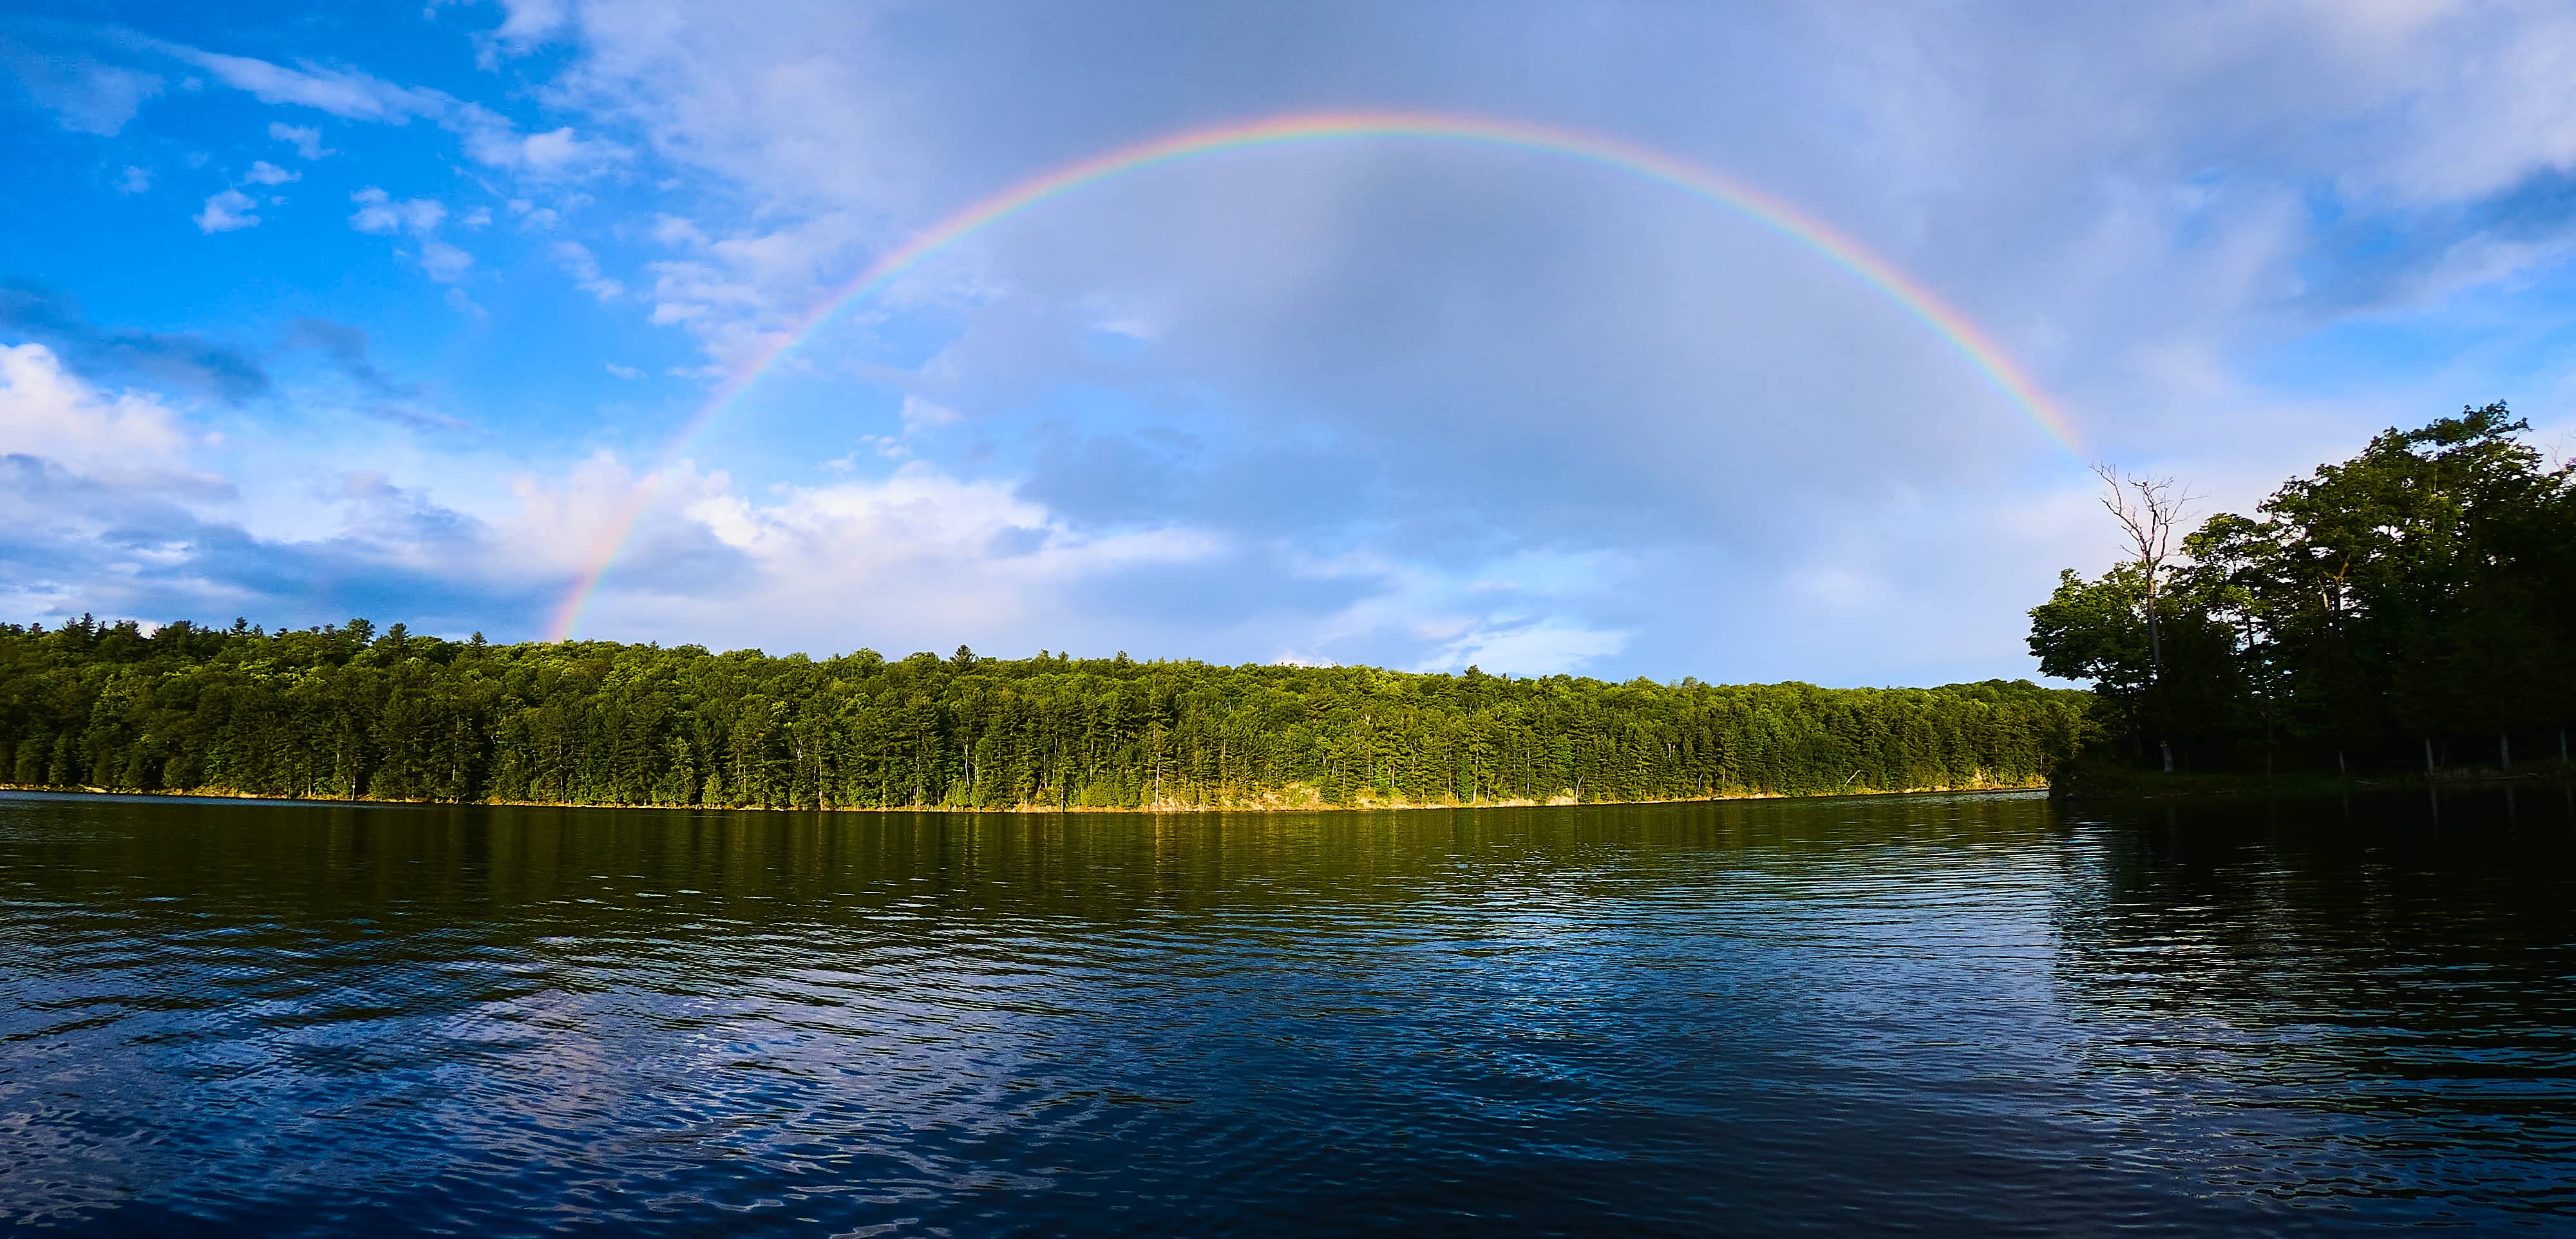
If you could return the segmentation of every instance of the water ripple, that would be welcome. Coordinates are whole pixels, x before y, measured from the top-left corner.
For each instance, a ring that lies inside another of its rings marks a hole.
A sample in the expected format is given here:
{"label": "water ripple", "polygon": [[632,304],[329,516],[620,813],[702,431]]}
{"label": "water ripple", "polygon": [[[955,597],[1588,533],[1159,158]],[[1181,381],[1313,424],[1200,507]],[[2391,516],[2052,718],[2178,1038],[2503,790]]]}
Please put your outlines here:
{"label": "water ripple", "polygon": [[545,1233],[571,1228],[738,1234],[1403,1233],[2326,1233],[2388,1223],[2568,1230],[2576,1223],[2576,821],[2546,825],[2464,797],[2430,831],[2421,799],[2067,816],[2028,796],[1231,818],[840,816],[235,805],[0,794],[0,1219],[103,1234]]}

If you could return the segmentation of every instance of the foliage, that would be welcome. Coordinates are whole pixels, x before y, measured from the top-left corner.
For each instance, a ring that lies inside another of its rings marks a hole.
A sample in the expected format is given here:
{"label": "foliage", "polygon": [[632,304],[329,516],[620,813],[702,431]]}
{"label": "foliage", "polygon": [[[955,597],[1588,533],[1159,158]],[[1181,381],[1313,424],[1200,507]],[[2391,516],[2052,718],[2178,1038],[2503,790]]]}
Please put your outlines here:
{"label": "foliage", "polygon": [[366,620],[291,632],[82,621],[53,629],[0,625],[0,780],[24,786],[219,790],[267,796],[806,807],[1122,807],[1195,805],[1457,803],[1567,798],[1595,801],[2034,784],[2083,742],[2087,696],[2003,680],[1925,690],[1829,690],[1799,683],[1742,687],[1387,671],[1039,657],[1019,661],[919,653],[891,662],[870,651],[829,659],[592,642],[500,646],[414,637],[397,624],[379,638]]}
{"label": "foliage", "polygon": [[2066,572],[2051,599],[2032,610],[2031,647],[2049,674],[2093,681],[2115,721],[2114,738],[2177,736],[2212,761],[2248,764],[2287,748],[2313,761],[2372,754],[2386,761],[2467,738],[2502,761],[2514,733],[2536,740],[2565,727],[2576,693],[2576,477],[2522,440],[2529,425],[2496,403],[2410,431],[2386,430],[2354,458],[2284,484],[2250,516],[2221,513],[2184,541],[2186,556],[2158,609],[2169,643],[2166,675],[2156,678],[2146,660],[2137,565],[2122,564],[2092,582]]}

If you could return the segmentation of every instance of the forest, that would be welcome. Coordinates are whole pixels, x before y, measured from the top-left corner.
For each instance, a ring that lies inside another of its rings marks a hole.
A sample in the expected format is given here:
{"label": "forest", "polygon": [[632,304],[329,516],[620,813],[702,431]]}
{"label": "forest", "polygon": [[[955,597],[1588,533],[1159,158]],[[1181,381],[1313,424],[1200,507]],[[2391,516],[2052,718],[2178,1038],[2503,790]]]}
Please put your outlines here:
{"label": "forest", "polygon": [[2410,430],[2381,432],[2356,456],[2285,483],[2249,515],[2219,513],[2183,534],[2190,495],[2171,480],[2103,473],[2112,493],[2105,502],[2129,540],[2131,556],[2094,579],[2067,570],[2051,597],[2033,610],[2029,645],[2048,675],[2092,682],[2103,703],[2099,751],[2151,770],[2365,772],[2566,763],[2571,704],[2576,702],[2576,465],[2549,459],[2529,441],[2530,426],[2498,402]]}
{"label": "forest", "polygon": [[1348,807],[1623,801],[2037,785],[2086,742],[2094,703],[2086,693],[2005,680],[1928,689],[1826,689],[1798,683],[1752,686],[1396,672],[1363,667],[1229,666],[1043,653],[1024,660],[918,653],[890,661],[869,650],[830,658],[598,642],[503,644],[431,638],[363,621],[271,633],[250,625],[101,623],[87,617],[55,627],[0,625],[0,780],[21,787],[200,792],[270,797],[829,809],[927,807],[990,809]]}

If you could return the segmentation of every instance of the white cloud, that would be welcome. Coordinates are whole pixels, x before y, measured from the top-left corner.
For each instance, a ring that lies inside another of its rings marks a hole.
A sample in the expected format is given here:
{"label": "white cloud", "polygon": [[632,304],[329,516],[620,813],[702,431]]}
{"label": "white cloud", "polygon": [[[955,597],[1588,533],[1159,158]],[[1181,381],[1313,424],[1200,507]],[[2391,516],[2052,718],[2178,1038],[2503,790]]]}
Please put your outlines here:
{"label": "white cloud", "polygon": [[251,213],[256,204],[253,199],[237,190],[226,189],[206,199],[203,210],[193,218],[202,231],[209,234],[253,227],[262,222],[258,216]]}
{"label": "white cloud", "polygon": [[[360,208],[349,217],[350,227],[361,232],[380,235],[409,235],[420,240],[414,258],[433,281],[458,285],[467,278],[475,261],[471,253],[434,235],[447,216],[446,206],[432,198],[396,199],[380,187],[369,186],[350,195]],[[475,317],[484,317],[484,310],[458,289],[451,288],[446,296],[450,305]]]}
{"label": "white cloud", "polygon": [[952,87],[969,96],[992,84],[932,81],[960,69],[978,76],[1002,67],[979,54],[934,68],[887,37],[888,18],[878,10],[827,4],[803,4],[782,21],[742,22],[723,18],[716,7],[682,0],[641,21],[632,13],[569,5],[550,25],[550,39],[578,46],[581,55],[559,82],[562,97],[644,130],[653,150],[714,173],[773,204],[804,210],[819,202],[921,208],[930,204],[903,197],[921,189],[936,141],[908,110]]}
{"label": "white cloud", "polygon": [[189,507],[226,494],[223,482],[187,468],[188,435],[176,413],[152,395],[134,392],[112,395],[82,381],[43,345],[0,346],[0,495],[0,525],[10,532],[0,543],[0,602],[20,617],[58,617],[90,610],[110,615],[135,615],[127,584],[146,573],[168,570],[188,557]]}
{"label": "white cloud", "polygon": [[723,478],[707,480],[686,464],[639,478],[613,454],[602,450],[549,477],[532,470],[510,474],[507,482],[514,507],[496,518],[501,540],[516,562],[568,578],[587,569],[601,550],[636,533],[629,526],[640,517],[653,525],[640,531],[648,537],[663,532],[662,516],[651,503],[726,484]]}
{"label": "white cloud", "polygon": [[562,179],[593,174],[631,157],[631,152],[611,141],[582,138],[569,126],[532,134],[521,134],[503,117],[479,108],[472,108],[460,129],[468,155],[480,163],[513,171],[535,180]]}
{"label": "white cloud", "polygon": [[687,462],[639,477],[604,453],[557,475],[523,474],[513,480],[514,508],[490,518],[509,562],[542,565],[567,577],[593,567],[601,548],[620,543],[627,548],[590,610],[582,632],[644,640],[722,631],[725,641],[757,643],[773,649],[949,648],[962,639],[983,647],[1152,647],[1152,635],[1121,630],[1116,618],[1085,614],[1078,599],[1133,571],[1189,568],[1224,550],[1223,541],[1180,526],[1091,535],[1067,528],[1043,507],[1016,497],[1006,482],[968,480],[916,463],[884,478],[742,493],[724,473],[702,473]]}
{"label": "white cloud", "polygon": [[1477,564],[1463,572],[1378,545],[1322,557],[1293,547],[1269,567],[1272,573],[1305,580],[1341,582],[1354,587],[1354,600],[1334,612],[1295,622],[1282,656],[1311,661],[1329,658],[1452,672],[1473,665],[1497,674],[1540,675],[1584,670],[1625,650],[1634,633],[1581,618],[1621,583],[1641,575],[1628,556],[1599,553],[1524,552]]}
{"label": "white cloud", "polygon": [[540,171],[555,172],[578,163],[594,163],[607,156],[602,145],[594,142],[586,143],[577,137],[571,127],[567,126],[551,131],[529,135],[520,141],[515,158],[521,166]]}
{"label": "white cloud", "polygon": [[431,279],[444,283],[457,283],[465,279],[475,259],[470,253],[454,245],[435,239],[423,241],[420,249],[419,262]]}
{"label": "white cloud", "polygon": [[683,326],[698,337],[717,368],[736,367],[764,354],[792,332],[804,314],[863,261],[873,230],[855,214],[834,211],[775,227],[713,237],[688,218],[659,215],[652,235],[661,243],[684,252],[681,256],[645,265],[655,276],[652,322]]}
{"label": "white cloud", "polygon": [[953,424],[961,420],[963,415],[956,410],[915,394],[907,394],[900,407],[899,416],[907,435],[930,428]]}
{"label": "white cloud", "polygon": [[323,148],[321,131],[316,127],[302,127],[289,125],[282,122],[271,122],[266,129],[271,140],[289,143],[294,146],[299,157],[309,161],[318,159],[336,152]]}
{"label": "white cloud", "polygon": [[1621,631],[1587,628],[1556,620],[1528,621],[1508,618],[1499,623],[1480,626],[1453,639],[1435,655],[1416,666],[1419,671],[1454,671],[1473,666],[1519,675],[1541,676],[1578,671],[1625,648],[1629,634]]}
{"label": "white cloud", "polygon": [[[587,175],[629,158],[631,153],[615,142],[580,137],[569,127],[521,135],[512,120],[479,104],[432,89],[396,84],[359,71],[303,62],[293,67],[156,40],[141,40],[142,45],[206,70],[225,85],[250,93],[263,102],[312,108],[344,119],[402,125],[416,118],[430,121],[458,135],[467,155],[479,162],[540,179]],[[294,142],[307,159],[323,156],[318,130],[279,123],[270,126],[272,139]]]}
{"label": "white cloud", "polygon": [[435,229],[445,217],[446,209],[440,202],[429,198],[396,200],[380,188],[371,186],[353,193],[350,199],[361,206],[350,218],[351,227],[361,232],[389,235],[405,231],[419,236]]}
{"label": "white cloud", "polygon": [[[282,437],[253,426],[231,442],[194,434],[178,412],[150,393],[111,393],[80,378],[42,345],[0,349],[0,528],[0,603],[49,619],[89,611],[114,616],[221,618],[248,612],[274,623],[309,623],[349,613],[349,600],[335,591],[359,580],[404,599],[400,609],[418,626],[439,608],[472,626],[495,615],[494,599],[522,596],[533,584],[524,566],[494,556],[482,521],[393,482],[391,473],[433,477],[452,490],[497,471],[491,463],[444,455],[423,456],[371,425],[357,431],[323,418]],[[220,462],[248,488],[204,469]]]}
{"label": "white cloud", "polygon": [[594,254],[578,241],[560,241],[551,247],[551,252],[558,264],[575,277],[577,287],[604,302],[623,297],[626,288],[621,282],[605,276]]}
{"label": "white cloud", "polygon": [[112,137],[137,113],[142,102],[160,93],[164,83],[158,75],[100,63],[75,55],[47,55],[0,39],[0,67],[18,77],[33,102],[54,114],[58,124],[68,131]]}
{"label": "white cloud", "polygon": [[300,179],[300,174],[263,161],[256,161],[244,175],[243,180],[248,183],[272,186],[291,182]]}
{"label": "white cloud", "polygon": [[[819,646],[837,643],[835,614],[855,598],[875,598],[869,638],[901,646],[929,646],[961,636],[1035,643],[1046,615],[1065,613],[1065,591],[1139,567],[1196,563],[1219,550],[1222,543],[1199,531],[1169,527],[1088,536],[1064,527],[1042,508],[1016,497],[1006,483],[966,481],[915,462],[882,481],[786,488],[775,501],[760,504],[730,493],[704,495],[682,507],[682,514],[746,557],[758,573],[757,605],[778,619],[768,627],[781,636]],[[672,600],[700,624],[715,617],[703,599]]]}
{"label": "white cloud", "polygon": [[479,65],[487,69],[496,68],[501,58],[527,55],[567,25],[569,16],[560,0],[503,0],[504,17],[500,26],[477,37]]}
{"label": "white cloud", "polygon": [[346,119],[402,124],[415,117],[434,119],[447,115],[456,101],[438,91],[396,85],[357,71],[327,68],[307,63],[293,69],[253,58],[216,53],[175,44],[157,43],[164,52],[208,71],[224,84],[250,93],[264,103],[309,107]]}
{"label": "white cloud", "polygon": [[569,16],[561,0],[504,0],[505,19],[494,35],[505,41],[522,44],[538,41],[557,33],[567,25]]}
{"label": "white cloud", "polygon": [[658,243],[674,247],[704,247],[709,240],[705,233],[692,220],[667,214],[658,215],[651,234]]}
{"label": "white cloud", "polygon": [[611,362],[605,364],[606,371],[611,375],[622,380],[638,380],[644,377],[645,372],[638,368]]}
{"label": "white cloud", "polygon": [[128,165],[123,170],[117,183],[117,191],[124,194],[139,194],[149,190],[152,183],[152,174],[148,169],[138,166]]}
{"label": "white cloud", "polygon": [[13,346],[0,345],[0,455],[22,454],[51,460],[81,471],[122,475],[180,468],[188,440],[176,414],[152,395],[132,392],[109,397],[70,373],[52,351],[39,343]]}

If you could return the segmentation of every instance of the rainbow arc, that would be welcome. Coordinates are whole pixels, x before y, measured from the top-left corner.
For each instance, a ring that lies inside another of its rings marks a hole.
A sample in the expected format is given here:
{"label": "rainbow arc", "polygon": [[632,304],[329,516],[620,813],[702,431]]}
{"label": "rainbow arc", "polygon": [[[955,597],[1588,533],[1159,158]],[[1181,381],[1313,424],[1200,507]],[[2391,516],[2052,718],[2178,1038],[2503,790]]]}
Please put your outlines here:
{"label": "rainbow arc", "polygon": [[549,625],[549,640],[568,640],[655,497],[652,480],[678,461],[776,365],[852,304],[883,290],[893,279],[946,247],[1055,198],[1118,176],[1218,152],[1285,144],[1360,139],[1440,141],[1541,152],[1639,177],[1709,200],[1806,248],[1855,277],[1931,328],[2072,458],[2083,459],[2079,435],[2024,371],[1971,320],[1890,263],[1787,201],[1712,170],[1619,138],[1521,121],[1458,115],[1371,111],[1296,114],[1190,130],[1112,150],[1044,173],[968,206],[883,255],[817,304],[789,333],[718,387],[674,436],[658,467],[614,516]]}

